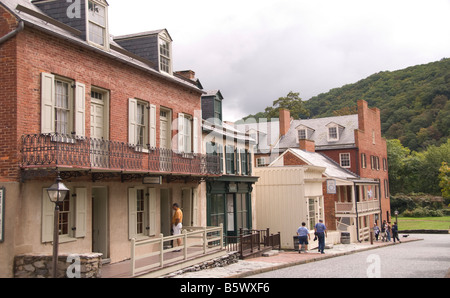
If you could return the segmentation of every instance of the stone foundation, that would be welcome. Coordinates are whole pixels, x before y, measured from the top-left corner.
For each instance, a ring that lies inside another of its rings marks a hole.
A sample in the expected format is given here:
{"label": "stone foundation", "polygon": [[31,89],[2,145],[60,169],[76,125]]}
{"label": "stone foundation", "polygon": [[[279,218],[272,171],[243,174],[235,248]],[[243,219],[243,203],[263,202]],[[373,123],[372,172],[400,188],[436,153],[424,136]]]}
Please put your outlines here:
{"label": "stone foundation", "polygon": [[[58,256],[57,275],[58,278],[101,278],[102,254],[92,253],[94,254],[63,254]],[[52,255],[25,254],[16,256],[14,262],[14,278],[52,278],[53,268]]]}
{"label": "stone foundation", "polygon": [[234,252],[226,255],[222,257],[213,259],[190,267],[185,268],[164,276],[164,278],[172,278],[178,275],[180,275],[189,272],[193,272],[219,267],[224,267],[238,262],[239,258],[239,254],[238,252]]}

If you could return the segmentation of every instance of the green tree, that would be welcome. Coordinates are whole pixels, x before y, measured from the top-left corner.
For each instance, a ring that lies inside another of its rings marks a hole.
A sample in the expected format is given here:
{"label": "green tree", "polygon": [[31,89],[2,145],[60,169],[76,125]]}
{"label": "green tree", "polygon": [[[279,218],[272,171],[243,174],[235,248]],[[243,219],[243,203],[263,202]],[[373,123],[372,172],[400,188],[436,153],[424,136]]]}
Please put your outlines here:
{"label": "green tree", "polygon": [[396,139],[387,140],[387,147],[389,170],[389,181],[390,189],[391,193],[396,194],[396,193],[405,192],[405,171],[404,173],[406,159],[410,154],[410,150],[401,144],[400,140]]}
{"label": "green tree", "polygon": [[443,162],[441,167],[439,171],[439,177],[440,181],[439,185],[441,189],[442,195],[444,198],[450,198],[450,167],[447,162]]}
{"label": "green tree", "polygon": [[280,109],[286,109],[290,111],[291,115],[294,119],[305,118],[309,116],[310,112],[306,109],[302,100],[299,96],[299,94],[291,91],[285,97],[281,97],[274,101],[272,107],[268,107],[264,110],[268,118],[278,118]]}

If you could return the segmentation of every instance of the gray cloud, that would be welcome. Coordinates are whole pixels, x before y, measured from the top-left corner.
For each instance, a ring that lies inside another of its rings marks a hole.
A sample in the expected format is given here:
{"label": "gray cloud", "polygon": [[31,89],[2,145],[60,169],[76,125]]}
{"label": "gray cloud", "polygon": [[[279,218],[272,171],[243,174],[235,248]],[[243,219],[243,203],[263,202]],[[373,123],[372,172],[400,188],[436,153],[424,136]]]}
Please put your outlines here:
{"label": "gray cloud", "polygon": [[236,120],[243,116],[261,111],[279,97],[286,95],[290,90],[300,92],[300,96],[305,100],[336,87],[355,82],[379,71],[393,70],[430,62],[449,56],[450,37],[450,0],[421,1],[413,0],[380,1],[340,0],[319,0],[315,1],[295,0],[233,0],[223,1],[201,0],[192,1],[170,0],[160,2],[137,0],[109,0],[111,33],[117,35],[163,28],[167,28],[174,39],[174,66],[176,70],[190,69],[195,70],[205,89],[220,89],[225,97],[224,110],[226,119]]}

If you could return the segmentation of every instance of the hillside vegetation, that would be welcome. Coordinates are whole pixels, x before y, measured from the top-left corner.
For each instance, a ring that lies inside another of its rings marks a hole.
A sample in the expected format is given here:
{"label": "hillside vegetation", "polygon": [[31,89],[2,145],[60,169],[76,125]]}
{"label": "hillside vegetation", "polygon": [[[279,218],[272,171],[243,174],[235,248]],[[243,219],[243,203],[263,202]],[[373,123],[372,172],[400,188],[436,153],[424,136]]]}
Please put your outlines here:
{"label": "hillside vegetation", "polygon": [[450,133],[450,59],[443,59],[437,62],[410,67],[405,69],[391,72],[387,71],[375,74],[356,83],[347,85],[316,96],[304,102],[305,108],[309,111],[312,118],[329,116],[350,113],[355,111],[357,99],[365,99],[371,107],[378,107],[381,111],[382,134],[388,139],[399,139],[404,147],[419,151],[426,148],[430,145],[439,145],[445,143],[449,137]]}

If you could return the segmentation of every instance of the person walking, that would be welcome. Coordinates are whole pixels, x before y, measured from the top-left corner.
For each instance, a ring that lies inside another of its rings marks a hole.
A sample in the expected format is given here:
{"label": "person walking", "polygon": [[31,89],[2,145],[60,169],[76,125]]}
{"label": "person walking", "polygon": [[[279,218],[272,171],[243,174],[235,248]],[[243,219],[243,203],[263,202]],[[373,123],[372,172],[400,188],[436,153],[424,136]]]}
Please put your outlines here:
{"label": "person walking", "polygon": [[[173,206],[173,210],[175,210],[174,214],[172,218],[172,223],[173,235],[179,235],[181,234],[182,226],[183,213],[179,207],[178,203],[174,203]],[[178,246],[181,246],[182,244],[182,239],[178,237],[177,242]],[[178,252],[182,250],[180,248],[179,250],[175,250],[175,252]]]}
{"label": "person walking", "polygon": [[374,227],[373,229],[375,236],[376,241],[378,241],[379,236],[380,232],[380,230],[376,223],[374,223]]}
{"label": "person walking", "polygon": [[386,220],[384,220],[382,224],[381,228],[382,242],[385,242],[386,240]]}
{"label": "person walking", "polygon": [[400,244],[401,242],[398,236],[398,227],[397,222],[394,222],[394,226],[393,224],[391,231],[392,229],[392,234],[394,242],[395,243],[397,239]]}
{"label": "person walking", "polygon": [[317,235],[319,244],[318,249],[318,251],[322,254],[324,254],[325,242],[325,238],[327,235],[327,230],[325,224],[324,224],[322,219],[320,219],[318,224],[317,222],[314,228]]}
{"label": "person walking", "polygon": [[391,226],[389,221],[386,226],[386,231],[387,241],[390,242],[391,240]]}
{"label": "person walking", "polygon": [[297,233],[299,241],[299,252],[300,254],[303,248],[303,244],[305,249],[304,252],[307,252],[308,248],[308,243],[309,245],[308,238],[310,241],[310,236],[309,231],[306,227],[306,223],[302,221],[302,225],[298,228]]}

